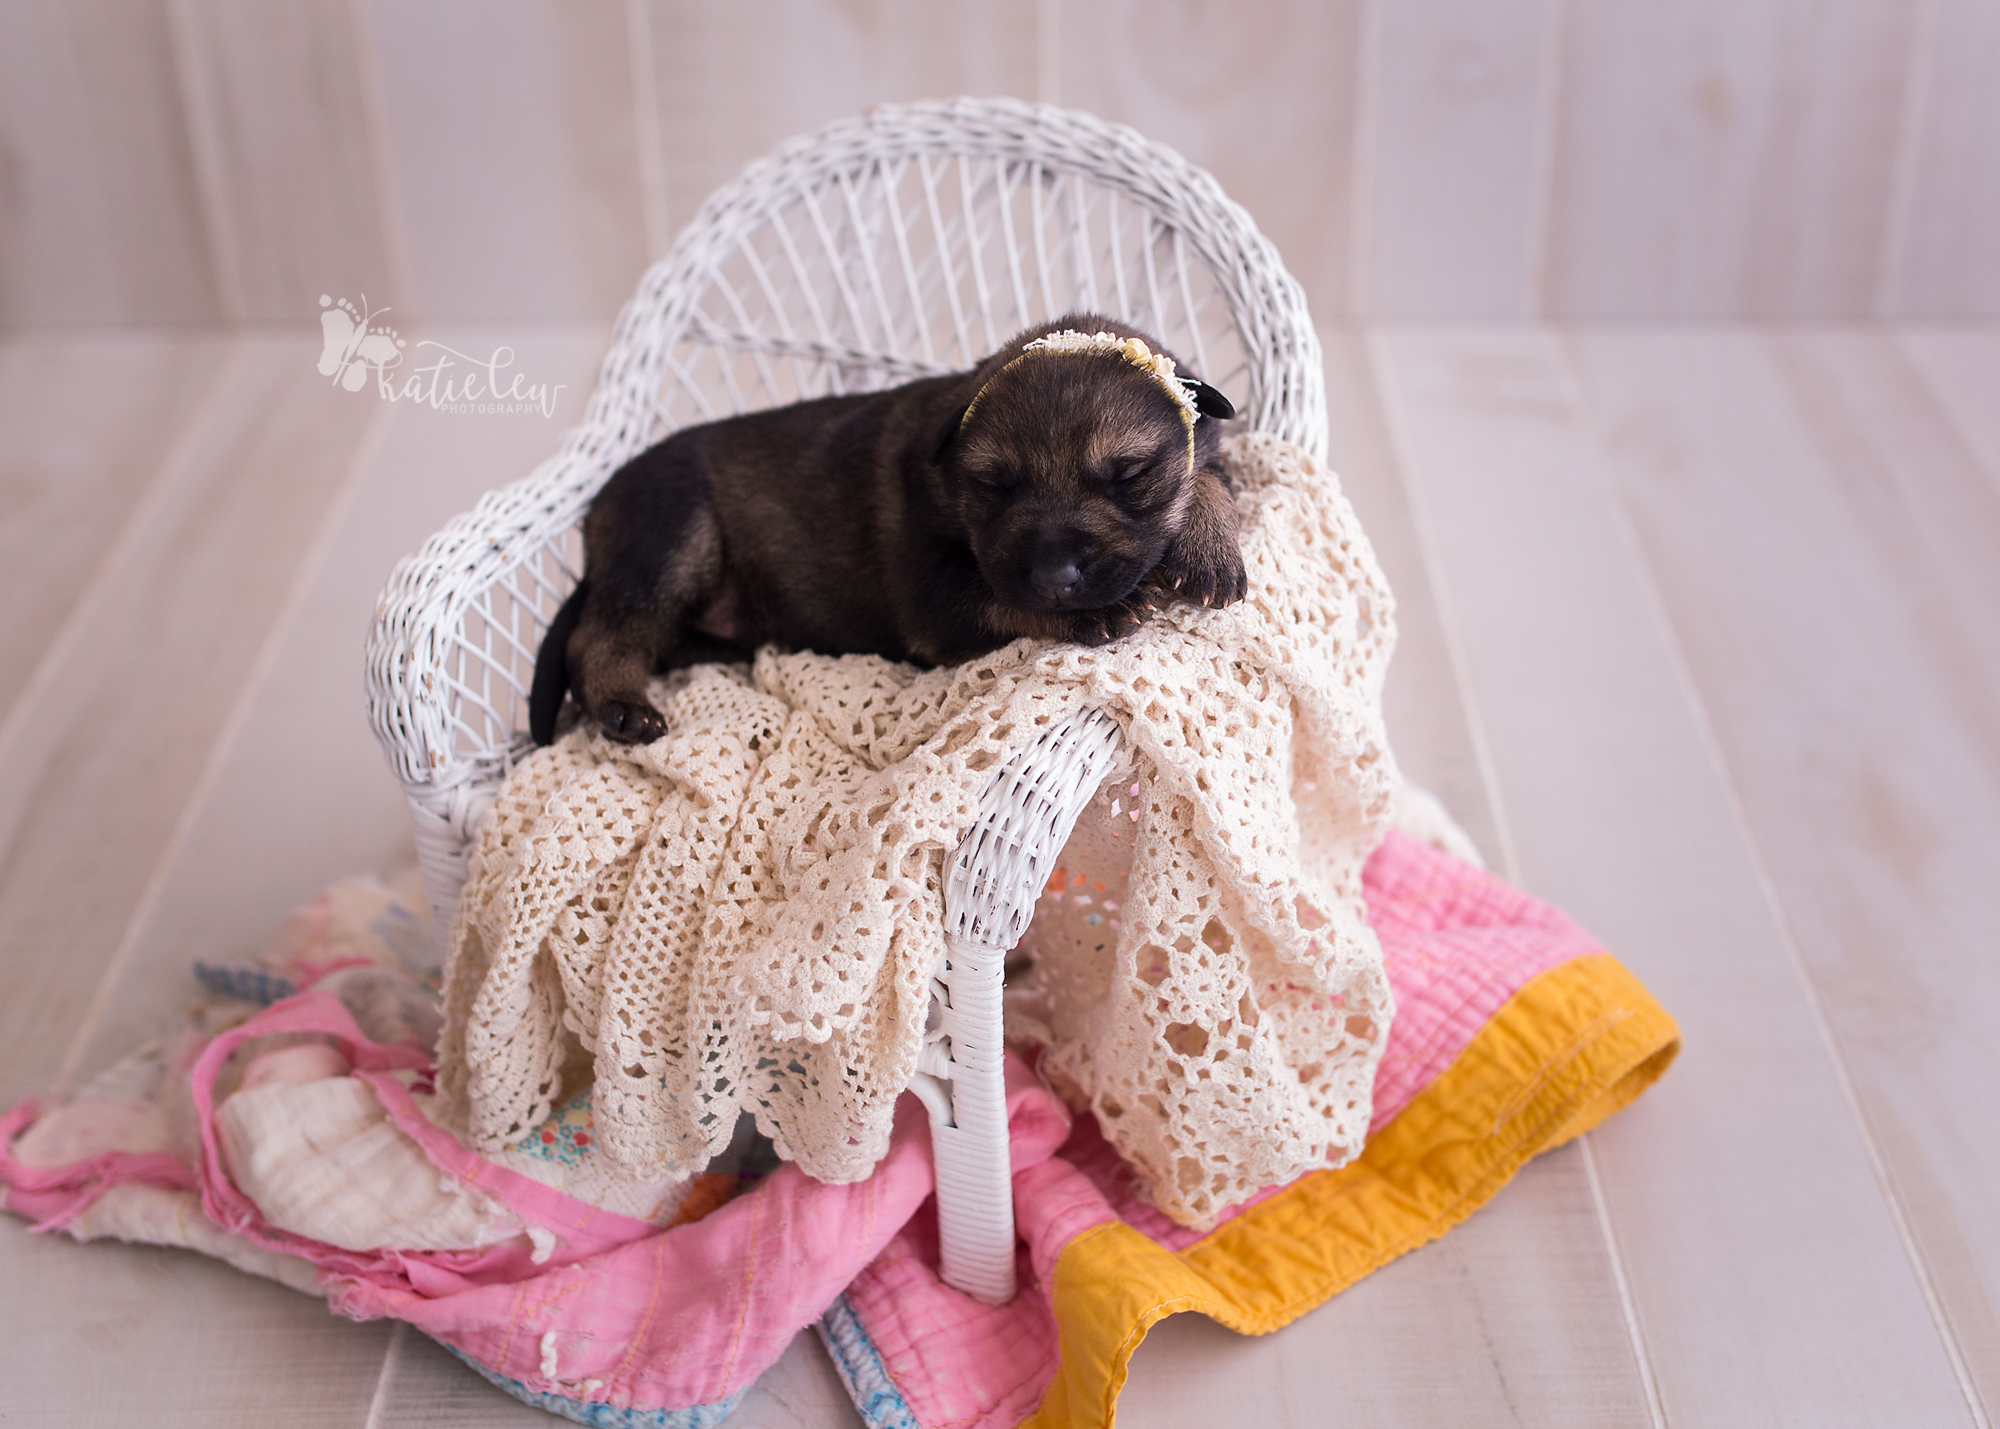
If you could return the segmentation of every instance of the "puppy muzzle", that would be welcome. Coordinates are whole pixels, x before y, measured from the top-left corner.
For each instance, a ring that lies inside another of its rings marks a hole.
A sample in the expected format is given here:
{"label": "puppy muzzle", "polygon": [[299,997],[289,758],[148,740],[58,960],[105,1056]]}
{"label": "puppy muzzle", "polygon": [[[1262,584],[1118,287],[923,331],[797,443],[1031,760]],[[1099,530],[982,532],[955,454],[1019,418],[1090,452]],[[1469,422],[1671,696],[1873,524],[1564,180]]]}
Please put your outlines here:
{"label": "puppy muzzle", "polygon": [[1086,533],[1073,529],[1045,530],[1011,548],[975,553],[983,576],[1002,602],[1022,610],[1061,611],[1096,609],[1114,604],[1128,595],[1151,563],[1130,561],[1105,551]]}

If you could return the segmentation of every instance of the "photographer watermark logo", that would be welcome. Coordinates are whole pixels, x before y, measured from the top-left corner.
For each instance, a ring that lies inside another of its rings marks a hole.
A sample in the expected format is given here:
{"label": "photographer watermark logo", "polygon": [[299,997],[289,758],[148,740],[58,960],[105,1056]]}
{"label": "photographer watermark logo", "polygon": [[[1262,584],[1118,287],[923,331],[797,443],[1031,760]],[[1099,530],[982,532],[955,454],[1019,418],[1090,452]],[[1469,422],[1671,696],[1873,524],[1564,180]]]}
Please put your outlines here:
{"label": "photographer watermark logo", "polygon": [[[516,352],[503,344],[482,360],[435,341],[420,340],[413,351],[393,327],[379,321],[389,309],[370,309],[364,296],[358,308],[347,300],[320,296],[323,347],[316,370],[349,393],[358,392],[373,379],[378,397],[388,401],[410,401],[457,414],[553,414],[556,398],[566,384],[534,384],[513,368]],[[405,367],[405,359],[428,349],[429,363]]]}

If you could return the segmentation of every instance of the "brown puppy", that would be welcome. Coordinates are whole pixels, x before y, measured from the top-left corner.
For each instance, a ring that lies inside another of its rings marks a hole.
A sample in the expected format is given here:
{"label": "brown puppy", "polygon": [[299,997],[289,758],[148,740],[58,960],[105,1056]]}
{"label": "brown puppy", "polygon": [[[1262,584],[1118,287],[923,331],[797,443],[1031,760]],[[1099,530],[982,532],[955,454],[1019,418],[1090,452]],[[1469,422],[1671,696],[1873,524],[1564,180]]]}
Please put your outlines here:
{"label": "brown puppy", "polygon": [[545,634],[531,694],[531,732],[540,744],[552,739],[565,692],[613,738],[642,743],[666,732],[644,689],[651,673],[710,659],[743,659],[764,643],[831,654],[868,653],[927,664],[956,663],[1025,636],[1099,644],[1136,629],[1163,595],[1223,606],[1246,590],[1233,498],[1217,457],[1220,421],[1235,414],[1221,393],[1153,358],[1160,346],[1129,326],[1079,313],[1023,333],[973,370],[870,394],[819,399],[681,430],[618,470],[597,495],[584,522],[586,573]]}

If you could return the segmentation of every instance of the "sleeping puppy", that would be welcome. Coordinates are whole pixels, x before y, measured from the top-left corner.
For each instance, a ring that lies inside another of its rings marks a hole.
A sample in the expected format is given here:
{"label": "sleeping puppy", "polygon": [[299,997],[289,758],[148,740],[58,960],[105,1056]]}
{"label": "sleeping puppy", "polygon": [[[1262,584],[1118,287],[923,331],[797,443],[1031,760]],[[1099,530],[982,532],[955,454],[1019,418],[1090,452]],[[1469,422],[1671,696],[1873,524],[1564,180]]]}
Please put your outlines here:
{"label": "sleeping puppy", "polygon": [[970,372],[929,378],[878,393],[824,398],[687,428],[641,454],[609,478],[585,516],[585,575],[549,628],[539,652],[530,702],[531,731],[538,744],[551,741],[565,692],[614,739],[647,743],[666,732],[645,691],[651,674],[704,660],[741,660],[766,643],[829,654],[868,653],[930,665],[957,663],[1024,636],[1100,644],[1137,629],[1164,596],[1226,606],[1246,591],[1233,496],[1218,460],[1219,424],[1235,410],[1214,387],[1180,374],[1152,338],[1097,314],[1074,314],[1021,334]]}

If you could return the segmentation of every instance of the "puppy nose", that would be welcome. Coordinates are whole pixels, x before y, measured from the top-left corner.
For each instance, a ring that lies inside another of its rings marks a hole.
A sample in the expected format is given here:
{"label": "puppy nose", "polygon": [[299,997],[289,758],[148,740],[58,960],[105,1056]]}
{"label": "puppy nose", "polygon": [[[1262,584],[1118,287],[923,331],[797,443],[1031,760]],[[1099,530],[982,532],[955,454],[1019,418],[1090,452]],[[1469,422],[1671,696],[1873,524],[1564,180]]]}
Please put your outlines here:
{"label": "puppy nose", "polygon": [[1065,599],[1075,594],[1081,583],[1081,573],[1075,557],[1061,557],[1046,561],[1037,561],[1032,569],[1031,578],[1037,590],[1047,598]]}

